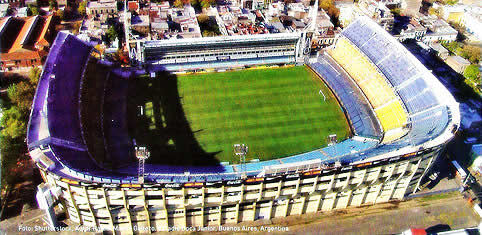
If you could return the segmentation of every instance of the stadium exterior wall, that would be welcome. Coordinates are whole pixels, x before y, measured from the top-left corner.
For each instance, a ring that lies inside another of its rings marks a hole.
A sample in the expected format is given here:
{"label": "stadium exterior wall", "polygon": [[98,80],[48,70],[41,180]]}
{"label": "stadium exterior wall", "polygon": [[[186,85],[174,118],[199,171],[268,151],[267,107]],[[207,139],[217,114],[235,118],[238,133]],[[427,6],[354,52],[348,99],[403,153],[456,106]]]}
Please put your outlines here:
{"label": "stadium exterior wall", "polygon": [[317,171],[307,172],[297,175],[259,178],[250,182],[246,181],[223,182],[217,185],[193,184],[189,187],[185,185],[177,188],[146,184],[142,185],[124,184],[110,185],[106,184],[94,185],[83,184],[53,175],[48,171],[42,170],[42,176],[47,183],[58,187],[61,191],[61,204],[71,220],[85,226],[108,231],[120,231],[132,233],[145,233],[166,230],[170,227],[191,229],[200,227],[226,225],[249,221],[339,209],[403,199],[405,195],[415,192],[421,180],[443,149],[443,145],[418,155],[408,154],[395,158],[373,162],[363,163],[353,167],[341,167],[330,172]]}

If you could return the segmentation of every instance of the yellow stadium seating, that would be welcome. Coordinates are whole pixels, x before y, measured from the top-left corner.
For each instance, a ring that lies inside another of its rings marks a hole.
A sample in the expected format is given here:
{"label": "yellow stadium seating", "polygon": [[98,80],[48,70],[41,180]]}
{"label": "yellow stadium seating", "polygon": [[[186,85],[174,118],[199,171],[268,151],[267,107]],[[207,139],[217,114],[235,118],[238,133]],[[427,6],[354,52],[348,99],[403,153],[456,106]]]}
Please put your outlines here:
{"label": "yellow stadium seating", "polygon": [[[381,73],[378,72],[374,64],[371,63],[368,58],[361,54],[346,38],[340,38],[337,43],[335,48],[329,52],[330,54],[345,70],[355,81],[364,93],[374,109],[382,127],[385,132],[402,127],[407,121],[407,115],[393,90],[386,81]],[[398,138],[403,134],[402,130],[387,138],[393,140],[394,138]]]}
{"label": "yellow stadium seating", "polygon": [[380,108],[375,110],[375,111],[384,130],[386,133],[386,131],[402,127],[407,121],[407,116],[399,100],[395,100],[389,104]]}
{"label": "yellow stadium seating", "polygon": [[351,44],[346,39],[342,38],[337,42],[335,49],[331,53],[332,56],[349,74],[358,84],[363,91],[374,108],[376,108],[392,100],[396,97],[393,91],[372,63],[364,56]]}

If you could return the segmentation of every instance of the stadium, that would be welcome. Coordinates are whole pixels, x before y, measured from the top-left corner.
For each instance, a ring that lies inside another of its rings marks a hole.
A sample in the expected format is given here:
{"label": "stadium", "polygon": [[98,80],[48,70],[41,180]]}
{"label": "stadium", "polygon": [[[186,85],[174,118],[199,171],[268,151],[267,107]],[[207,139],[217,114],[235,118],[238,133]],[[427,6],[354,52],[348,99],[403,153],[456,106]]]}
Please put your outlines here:
{"label": "stadium", "polygon": [[[46,201],[50,210],[55,205],[64,210],[73,222],[110,231],[119,230],[138,233],[140,228],[147,228],[147,232],[162,231],[172,227],[200,227],[221,225],[337,209],[402,199],[415,191],[433,163],[457,131],[460,120],[458,104],[448,90],[411,54],[383,29],[366,17],[361,17],[343,30],[334,46],[324,51],[305,65],[278,69],[256,69],[212,74],[176,75],[166,72],[151,73],[147,76],[136,70],[128,70],[91,57],[93,47],[71,35],[59,33],[47,58],[33,102],[27,138],[30,155],[37,165],[45,182],[36,198]],[[250,138],[257,124],[264,127],[249,144],[248,163],[243,163],[229,157],[228,148]],[[137,146],[146,146],[153,153],[144,165],[138,163],[136,156],[149,154]],[[274,142],[273,148],[256,153],[257,149]],[[148,52],[145,61],[161,60]],[[280,152],[273,152],[277,145],[288,147]],[[328,135],[335,133],[338,139],[327,141]],[[195,103],[204,104],[211,96],[215,97],[205,107]],[[291,120],[298,120],[305,124],[286,123]],[[244,76],[248,78],[240,81],[247,87],[235,83]],[[307,144],[317,133],[319,139]],[[232,121],[223,127],[222,119]],[[148,99],[149,94],[156,94],[158,98]],[[151,144],[154,138],[163,145]],[[295,49],[289,57],[298,57]],[[226,92],[226,85],[235,91]],[[173,109],[177,115],[167,115]],[[239,93],[241,98],[230,96]],[[270,120],[272,115],[280,120]],[[140,168],[144,173],[139,177]]]}

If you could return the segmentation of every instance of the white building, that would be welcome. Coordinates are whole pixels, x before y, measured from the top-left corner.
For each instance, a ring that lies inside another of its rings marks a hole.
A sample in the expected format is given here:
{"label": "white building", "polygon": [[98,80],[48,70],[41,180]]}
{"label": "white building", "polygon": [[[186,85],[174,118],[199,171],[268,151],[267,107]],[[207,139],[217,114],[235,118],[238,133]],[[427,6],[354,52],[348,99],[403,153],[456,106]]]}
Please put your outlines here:
{"label": "white building", "polygon": [[435,16],[425,16],[420,19],[420,23],[427,29],[427,33],[423,36],[422,41],[429,45],[434,42],[448,42],[455,41],[459,32],[450,26],[447,22],[442,19],[439,19]]}
{"label": "white building", "polygon": [[112,14],[117,13],[117,4],[115,0],[101,0],[97,1],[93,1],[89,2],[86,8],[87,12],[87,14],[91,15],[102,14]]}
{"label": "white building", "polygon": [[465,27],[467,31],[468,32],[472,34],[480,40],[482,41],[482,7],[478,7],[475,6],[471,7],[467,7],[465,10],[464,16],[462,20],[462,23]]}
{"label": "white building", "polygon": [[336,7],[340,9],[339,20],[340,24],[345,27],[353,21],[360,16],[367,16],[376,22],[388,31],[392,30],[394,22],[394,17],[393,15],[383,2],[379,2],[372,0],[360,0],[357,4],[348,3],[344,3],[336,4]]}

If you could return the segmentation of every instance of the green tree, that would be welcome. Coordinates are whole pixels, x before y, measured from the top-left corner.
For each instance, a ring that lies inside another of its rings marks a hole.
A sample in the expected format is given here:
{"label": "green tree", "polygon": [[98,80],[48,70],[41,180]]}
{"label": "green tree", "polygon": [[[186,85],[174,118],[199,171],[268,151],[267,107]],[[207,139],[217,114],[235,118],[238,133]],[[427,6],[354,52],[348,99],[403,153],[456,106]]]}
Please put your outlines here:
{"label": "green tree", "polygon": [[110,42],[114,41],[118,36],[118,34],[114,26],[110,26],[107,31],[106,34],[107,37],[109,41]]}
{"label": "green tree", "polygon": [[57,2],[52,0],[50,1],[49,2],[49,10],[52,10],[57,8]]}
{"label": "green tree", "polygon": [[202,8],[208,8],[215,3],[215,0],[201,0],[200,4]]}
{"label": "green tree", "polygon": [[434,15],[438,17],[441,17],[441,11],[440,9],[436,9],[432,7],[431,6],[428,10],[428,12],[430,15]]}
{"label": "green tree", "polygon": [[180,0],[175,0],[175,2],[173,4],[175,8],[182,8],[183,6],[183,2]]}
{"label": "green tree", "polygon": [[34,16],[39,14],[39,11],[37,6],[30,4],[29,4],[27,8],[27,14],[30,16]]}
{"label": "green tree", "polygon": [[453,5],[457,4],[459,0],[446,0],[445,3],[445,4],[449,5]]}
{"label": "green tree", "polygon": [[36,85],[37,85],[38,82],[41,74],[42,73],[41,69],[37,67],[33,67],[29,72],[29,73],[28,77],[31,84]]}
{"label": "green tree", "polygon": [[60,18],[60,20],[64,21],[65,19],[65,15],[64,11],[59,9],[60,10],[57,10],[55,14]]}
{"label": "green tree", "polygon": [[461,47],[461,43],[454,41],[453,42],[445,43],[447,42],[442,42],[442,45],[453,54],[455,54],[457,50],[457,49]]}
{"label": "green tree", "polygon": [[200,24],[207,23],[209,19],[209,16],[205,14],[200,14],[200,16],[199,14],[197,18],[198,20],[198,21]]}
{"label": "green tree", "polygon": [[320,1],[319,2],[319,7],[326,11],[326,13],[332,17],[337,18],[338,18],[339,14],[339,9],[335,7],[334,2],[334,0],[322,0]]}
{"label": "green tree", "polygon": [[480,72],[478,66],[475,64],[471,64],[465,69],[464,73],[464,77],[468,78],[477,83],[480,84]]}
{"label": "green tree", "polygon": [[205,37],[212,37],[216,36],[215,32],[206,30],[205,29],[202,33],[202,36]]}
{"label": "green tree", "polygon": [[86,11],[87,1],[81,1],[83,2],[79,3],[78,9],[77,9],[79,14],[81,15],[85,15],[86,13]]}
{"label": "green tree", "polygon": [[27,123],[23,117],[24,117],[24,115],[21,110],[17,107],[13,106],[8,109],[4,109],[2,117],[0,121],[0,125],[3,127],[2,131],[2,135],[7,136],[13,139],[23,136],[26,132],[26,127]]}
{"label": "green tree", "polygon": [[8,96],[13,104],[18,108],[20,112],[26,115],[28,115],[31,104],[32,101],[35,93],[35,86],[29,82],[23,81],[22,81],[18,83],[10,86],[7,90],[8,94]]}
{"label": "green tree", "polygon": [[461,48],[457,48],[456,52],[458,55],[467,59],[472,63],[476,64],[480,61],[481,57],[481,49],[478,47],[469,45],[465,45]]}
{"label": "green tree", "polygon": [[393,8],[392,10],[391,8],[391,13],[395,15],[400,15],[401,13],[401,9],[399,8]]}
{"label": "green tree", "polygon": [[72,33],[74,34],[78,34],[80,30],[81,25],[82,27],[82,22],[80,21],[78,21],[73,24]]}

